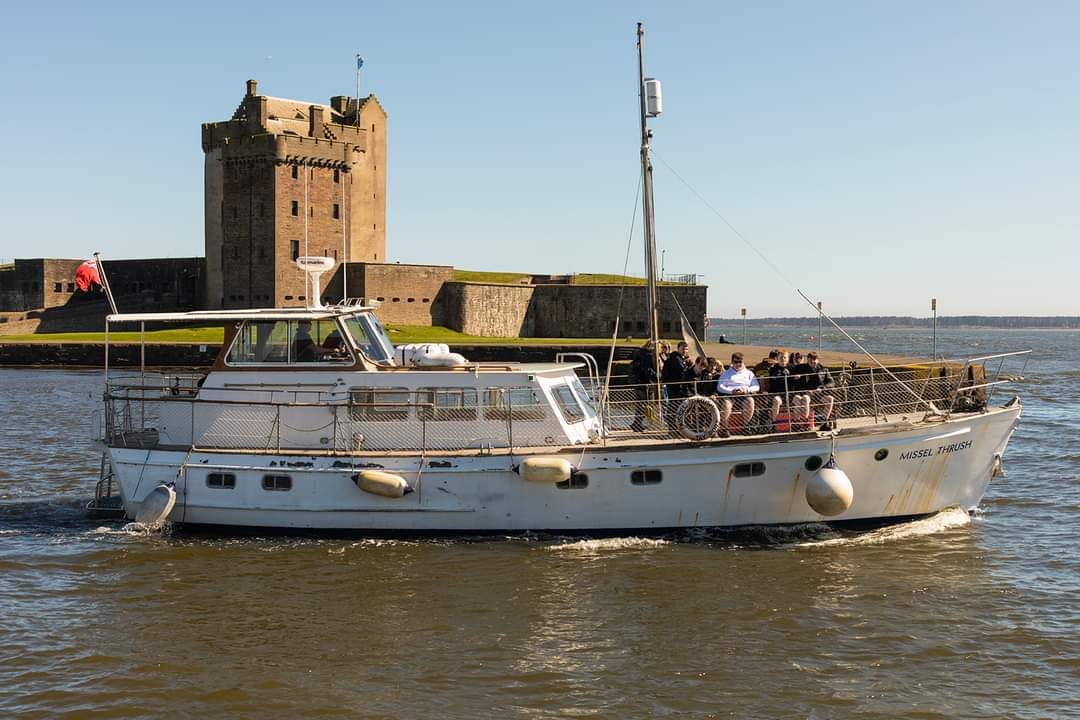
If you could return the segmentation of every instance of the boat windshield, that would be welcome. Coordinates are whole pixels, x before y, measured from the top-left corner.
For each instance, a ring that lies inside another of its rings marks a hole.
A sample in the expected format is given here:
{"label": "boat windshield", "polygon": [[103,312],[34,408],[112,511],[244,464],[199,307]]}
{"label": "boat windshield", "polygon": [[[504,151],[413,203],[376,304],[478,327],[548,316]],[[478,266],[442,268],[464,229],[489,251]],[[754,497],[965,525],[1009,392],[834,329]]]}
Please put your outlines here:
{"label": "boat windshield", "polygon": [[349,316],[346,320],[346,326],[358,346],[367,357],[377,362],[390,361],[394,353],[393,345],[378,320],[370,313]]}

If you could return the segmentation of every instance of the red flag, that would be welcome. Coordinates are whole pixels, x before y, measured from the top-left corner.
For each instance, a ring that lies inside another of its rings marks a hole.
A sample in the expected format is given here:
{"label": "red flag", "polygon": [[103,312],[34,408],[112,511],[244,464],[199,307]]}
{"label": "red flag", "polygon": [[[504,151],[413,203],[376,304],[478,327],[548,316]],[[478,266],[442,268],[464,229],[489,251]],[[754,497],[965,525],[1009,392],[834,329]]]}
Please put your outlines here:
{"label": "red flag", "polygon": [[75,283],[79,290],[84,292],[88,291],[91,284],[101,284],[96,261],[92,259],[84,262],[77,268],[74,278]]}

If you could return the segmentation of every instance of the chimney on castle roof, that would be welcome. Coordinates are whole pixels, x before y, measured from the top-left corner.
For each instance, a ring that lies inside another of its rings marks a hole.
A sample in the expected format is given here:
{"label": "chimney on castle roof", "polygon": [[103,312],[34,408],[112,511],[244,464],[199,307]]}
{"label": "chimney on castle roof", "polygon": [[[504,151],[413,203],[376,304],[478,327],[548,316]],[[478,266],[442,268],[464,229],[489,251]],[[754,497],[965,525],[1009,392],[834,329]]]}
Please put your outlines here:
{"label": "chimney on castle roof", "polygon": [[255,96],[257,93],[257,83],[255,79],[250,79],[246,81],[246,96],[251,97]]}

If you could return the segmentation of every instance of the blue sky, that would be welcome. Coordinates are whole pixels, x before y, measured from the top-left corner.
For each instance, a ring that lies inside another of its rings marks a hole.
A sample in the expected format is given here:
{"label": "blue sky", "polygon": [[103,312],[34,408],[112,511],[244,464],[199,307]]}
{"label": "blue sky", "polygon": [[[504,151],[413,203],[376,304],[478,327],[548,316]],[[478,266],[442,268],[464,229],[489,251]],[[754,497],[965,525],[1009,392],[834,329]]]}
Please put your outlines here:
{"label": "blue sky", "polygon": [[[730,316],[746,305],[752,316],[805,314],[796,285],[835,314],[929,314],[929,297],[937,296],[942,314],[1080,314],[1074,278],[1080,253],[1080,102],[1078,94],[1080,4],[979,2],[570,3],[352,3],[315,6],[239,1],[228,3],[57,3],[8,7],[0,33],[0,129],[7,142],[0,188],[0,257],[83,256],[98,248],[108,257],[182,256],[203,254],[201,122],[227,119],[243,95],[245,79],[257,78],[260,93],[319,102],[354,91],[356,52],[366,57],[362,93],[375,92],[389,113],[388,256],[391,261],[448,264],[473,269],[545,272],[622,272],[639,171],[634,23],[646,22],[646,69],[664,82],[665,113],[655,121],[657,239],[667,273],[699,273],[710,287],[709,313]],[[776,273],[694,194],[695,190],[781,271]],[[639,219],[629,270],[643,272]]]}

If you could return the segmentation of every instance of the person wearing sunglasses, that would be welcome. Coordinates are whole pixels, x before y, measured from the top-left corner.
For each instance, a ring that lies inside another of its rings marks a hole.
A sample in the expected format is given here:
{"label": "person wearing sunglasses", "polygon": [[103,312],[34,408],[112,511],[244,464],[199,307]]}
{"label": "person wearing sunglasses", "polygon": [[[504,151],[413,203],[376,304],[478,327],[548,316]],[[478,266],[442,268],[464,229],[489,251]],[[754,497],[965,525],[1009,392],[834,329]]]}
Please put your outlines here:
{"label": "person wearing sunglasses", "polygon": [[741,429],[745,434],[751,423],[755,410],[755,403],[752,395],[761,389],[755,373],[745,366],[742,352],[734,352],[732,356],[730,366],[719,375],[717,382],[717,393],[721,396],[720,409],[720,436],[725,437],[729,436],[729,421],[733,408],[733,401],[739,404],[742,420]]}

